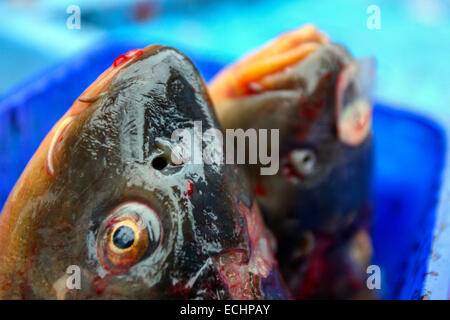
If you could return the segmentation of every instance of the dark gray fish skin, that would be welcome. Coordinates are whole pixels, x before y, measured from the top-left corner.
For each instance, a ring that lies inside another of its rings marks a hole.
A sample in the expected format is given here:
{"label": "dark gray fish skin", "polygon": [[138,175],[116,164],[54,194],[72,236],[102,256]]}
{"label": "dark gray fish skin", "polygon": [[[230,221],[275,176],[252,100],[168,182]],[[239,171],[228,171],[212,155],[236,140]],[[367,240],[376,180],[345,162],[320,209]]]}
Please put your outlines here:
{"label": "dark gray fish skin", "polygon": [[[295,298],[353,298],[365,289],[365,268],[370,259],[372,249],[369,233],[371,217],[371,190],[373,163],[373,138],[370,127],[359,143],[352,145],[343,142],[339,135],[340,115],[337,106],[340,76],[342,72],[354,59],[343,46],[332,43],[323,43],[313,52],[295,64],[265,76],[247,88],[238,87],[240,74],[245,74],[246,63],[252,64],[258,55],[273,49],[278,44],[276,39],[269,49],[264,49],[226,69],[213,80],[210,87],[220,121],[224,128],[280,129],[280,171],[275,175],[260,175],[260,165],[245,165],[245,169],[254,189],[266,223],[278,240],[277,256],[282,272]],[[293,158],[294,152],[307,152],[312,156],[304,161],[314,160],[313,170],[300,172]],[[344,99],[350,102],[357,97],[350,89]]]}
{"label": "dark gray fish skin", "polygon": [[[233,296],[216,260],[220,256],[236,252],[243,253],[242,266],[248,265],[252,254],[252,238],[248,230],[248,218],[238,206],[253,207],[252,195],[237,168],[216,164],[173,164],[170,157],[157,141],[169,143],[174,129],[192,128],[195,121],[202,121],[202,131],[219,127],[202,79],[190,61],[175,49],[160,47],[147,52],[120,71],[106,87],[99,98],[68,125],[53,157],[54,172],[45,187],[23,196],[22,210],[18,211],[20,226],[15,229],[7,225],[9,220],[0,221],[9,244],[22,241],[17,252],[7,252],[6,245],[0,253],[0,298],[51,299],[229,299],[234,298],[263,299],[267,290],[267,297],[285,298],[287,295],[280,280],[270,286],[271,290],[262,287],[265,277],[246,269],[248,277],[242,279],[242,286],[249,276],[255,281],[250,284],[251,292],[244,296]],[[144,248],[136,246],[136,256],[123,258],[124,253],[116,248],[113,259],[102,257],[110,243],[102,237],[122,216],[114,216],[116,208],[122,208],[123,212],[136,216],[149,240]],[[73,264],[81,268],[81,289],[67,290],[65,283],[67,279],[66,269]],[[272,256],[271,266],[273,273],[279,274]],[[19,186],[12,198],[21,192]],[[15,211],[10,204],[5,210]],[[114,261],[119,262],[126,265],[115,265]]]}

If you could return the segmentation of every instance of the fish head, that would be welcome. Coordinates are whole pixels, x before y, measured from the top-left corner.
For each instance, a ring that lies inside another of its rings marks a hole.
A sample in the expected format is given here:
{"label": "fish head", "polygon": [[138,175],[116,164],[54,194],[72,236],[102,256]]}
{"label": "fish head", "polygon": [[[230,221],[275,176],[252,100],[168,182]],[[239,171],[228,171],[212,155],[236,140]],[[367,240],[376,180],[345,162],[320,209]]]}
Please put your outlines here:
{"label": "fish head", "polygon": [[[277,270],[270,241],[248,187],[238,168],[218,163],[186,162],[174,153],[179,142],[172,135],[179,130],[201,134],[209,129],[219,129],[203,80],[189,59],[172,47],[154,46],[140,51],[133,51],[123,56],[88,89],[57,124],[35,154],[10,196],[0,219],[0,296],[10,298],[111,299],[189,299],[267,298],[282,291],[281,285],[273,285]],[[201,139],[194,149],[200,153],[207,143]]]}
{"label": "fish head", "polygon": [[220,72],[210,83],[210,92],[220,121],[224,128],[279,129],[279,144],[275,150],[279,151],[280,170],[274,175],[261,175],[260,165],[246,165],[246,171],[249,176],[268,225],[279,238],[285,238],[287,244],[297,244],[296,239],[303,229],[332,233],[346,227],[354,221],[355,214],[367,201],[370,191],[372,140],[371,126],[372,116],[372,104],[370,91],[373,79],[373,59],[355,60],[343,46],[333,43],[312,25],[283,35],[263,48]]}

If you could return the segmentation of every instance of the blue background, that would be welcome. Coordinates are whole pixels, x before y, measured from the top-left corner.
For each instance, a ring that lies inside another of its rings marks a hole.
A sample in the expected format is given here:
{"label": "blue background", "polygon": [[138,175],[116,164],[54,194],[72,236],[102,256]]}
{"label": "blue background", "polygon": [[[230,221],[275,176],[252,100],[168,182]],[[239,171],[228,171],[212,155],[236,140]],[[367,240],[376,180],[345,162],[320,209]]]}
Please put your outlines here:
{"label": "blue background", "polygon": [[[66,9],[73,1],[56,0],[26,1],[2,1],[0,10],[0,205],[45,134],[79,94],[120,54],[134,48],[157,42],[178,47],[192,58],[207,80],[222,66],[253,50],[280,33],[308,23],[314,23],[335,41],[345,43],[357,57],[375,56],[378,64],[375,97],[378,102],[375,113],[374,126],[376,141],[376,173],[374,184],[377,214],[373,229],[375,252],[373,263],[382,266],[383,285],[380,296],[394,299],[447,298],[450,279],[450,231],[444,226],[450,222],[447,186],[442,184],[442,168],[448,163],[445,142],[449,135],[450,103],[450,6],[448,1],[435,0],[387,1],[340,0],[322,1],[187,1],[75,1],[81,10],[81,30],[69,30],[66,26]],[[380,6],[381,30],[367,29],[367,7],[373,4]],[[423,119],[422,114],[434,120]]]}
{"label": "blue background", "polygon": [[[181,0],[157,1],[103,0],[99,1],[79,0],[14,1],[10,0],[0,3],[0,70],[7,71],[0,74],[0,94],[35,72],[71,57],[102,41],[106,37],[140,40],[145,43],[160,42],[228,62],[259,46],[284,31],[296,28],[306,23],[314,23],[335,41],[345,43],[357,57],[375,56],[378,62],[378,81],[375,94],[378,100],[426,113],[450,116],[450,56],[450,4],[448,0],[303,0],[219,1]],[[69,30],[66,26],[67,15],[66,10],[70,4],[77,4],[81,10],[81,30]],[[380,7],[381,30],[369,30],[365,24],[370,16],[366,11],[371,4]]]}

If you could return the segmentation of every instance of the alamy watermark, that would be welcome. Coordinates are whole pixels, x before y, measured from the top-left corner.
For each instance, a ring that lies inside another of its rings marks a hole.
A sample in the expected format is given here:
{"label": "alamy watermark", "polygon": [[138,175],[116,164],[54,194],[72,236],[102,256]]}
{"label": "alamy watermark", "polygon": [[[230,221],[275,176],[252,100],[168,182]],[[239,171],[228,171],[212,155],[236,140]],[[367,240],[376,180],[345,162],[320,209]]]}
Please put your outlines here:
{"label": "alamy watermark", "polygon": [[70,290],[74,290],[74,289],[78,290],[81,289],[81,274],[80,267],[76,265],[71,265],[66,269],[66,273],[68,276],[66,280],[66,288]]}
{"label": "alamy watermark", "polygon": [[377,265],[371,265],[367,267],[366,272],[369,276],[366,281],[366,285],[369,290],[380,289],[381,289],[381,270],[379,266]]}
{"label": "alamy watermark", "polygon": [[[69,290],[77,290],[81,289],[81,271],[79,266],[75,265],[70,265],[66,270],[65,286]],[[370,290],[378,289],[377,290],[381,289],[381,268],[377,265],[371,265],[367,267],[366,272],[369,275],[366,282],[366,287]]]}
{"label": "alamy watermark", "polygon": [[366,21],[366,25],[369,30],[380,30],[381,28],[381,14],[380,7],[376,5],[371,5],[367,7],[366,12],[366,13],[370,15],[367,19]]}
{"label": "alamy watermark", "polygon": [[194,121],[194,128],[184,129],[178,129],[173,132],[171,136],[171,141],[157,140],[161,147],[170,149],[171,161],[174,165],[187,164],[257,164],[261,166],[260,171],[260,175],[275,175],[279,169],[279,129],[261,129],[257,130],[252,128],[246,130],[240,129],[225,129],[225,141],[222,131],[216,128],[210,128],[202,132],[202,121]]}
{"label": "alamy watermark", "polygon": [[81,10],[79,6],[77,5],[71,5],[67,7],[66,12],[66,13],[70,15],[66,20],[66,24],[67,28],[71,30],[76,29],[78,30],[81,29]]}

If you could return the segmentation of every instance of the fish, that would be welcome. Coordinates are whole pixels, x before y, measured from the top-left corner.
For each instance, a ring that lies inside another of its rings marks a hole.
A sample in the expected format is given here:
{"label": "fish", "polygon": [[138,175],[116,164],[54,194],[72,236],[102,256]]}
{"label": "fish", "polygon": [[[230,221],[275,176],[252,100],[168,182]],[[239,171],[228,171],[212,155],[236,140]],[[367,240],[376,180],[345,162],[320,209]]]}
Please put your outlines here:
{"label": "fish", "polygon": [[174,48],[160,45],[153,45],[123,54],[85,90],[47,135],[29,162],[10,194],[0,216],[0,299],[286,299],[289,295],[280,274],[273,250],[273,237],[266,228],[246,178],[238,167],[219,163],[192,163],[177,155],[177,140],[172,138],[175,130],[190,130],[200,121],[203,131],[220,128],[203,79],[189,58]]}
{"label": "fish", "polygon": [[284,34],[269,43],[220,71],[209,83],[209,91],[220,122],[225,129],[256,129],[279,130],[279,171],[273,175],[263,175],[260,171],[261,164],[243,164],[267,225],[278,241],[277,256],[282,273],[294,298],[341,298],[372,297],[366,290],[366,269],[373,251],[369,232],[372,219],[371,183],[373,174],[372,91],[374,80],[375,58],[355,59],[344,46],[333,42],[313,25],[307,25],[296,30]]}

